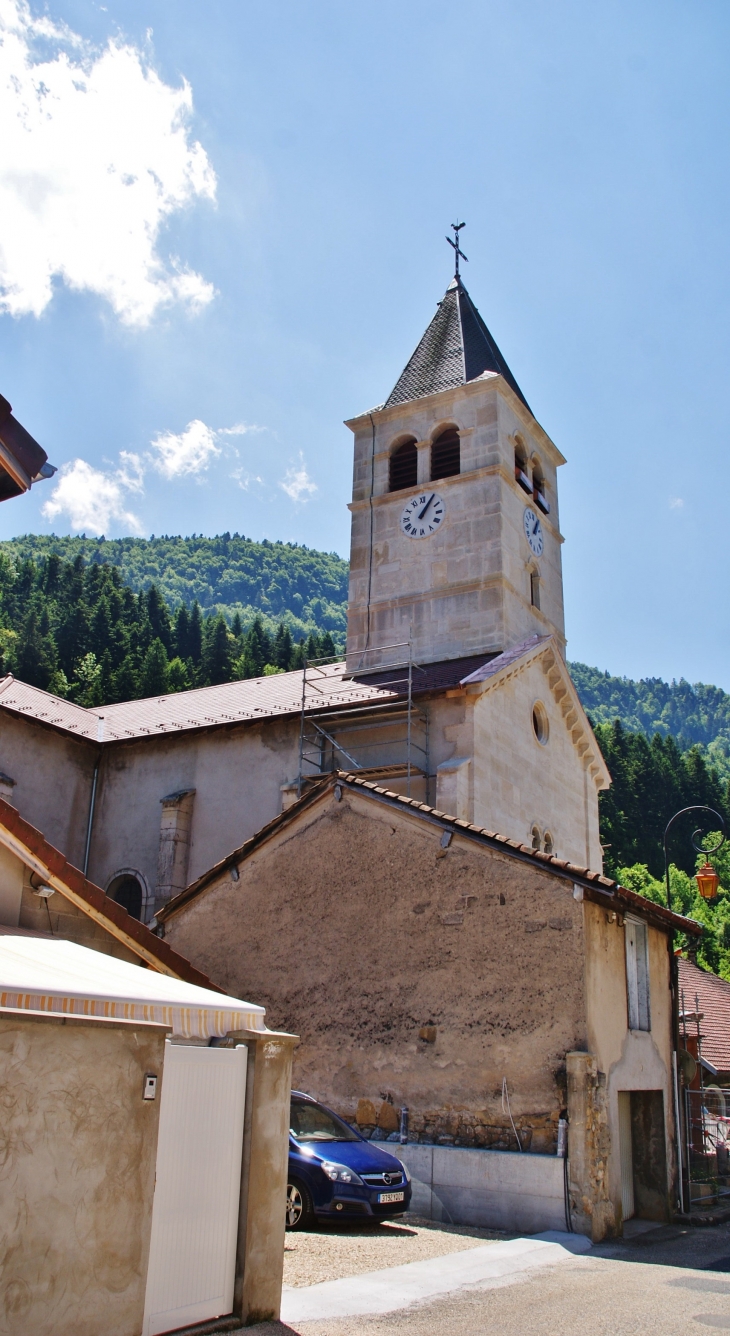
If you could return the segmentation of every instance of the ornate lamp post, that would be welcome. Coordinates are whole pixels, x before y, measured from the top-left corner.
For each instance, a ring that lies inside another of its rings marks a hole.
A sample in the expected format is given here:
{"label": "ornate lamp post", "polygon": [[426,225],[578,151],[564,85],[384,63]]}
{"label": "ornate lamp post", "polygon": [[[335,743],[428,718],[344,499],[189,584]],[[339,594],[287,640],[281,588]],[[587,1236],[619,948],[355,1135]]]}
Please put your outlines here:
{"label": "ornate lamp post", "polygon": [[[678,818],[690,813],[702,811],[716,818],[721,835],[718,843],[709,848],[697,842],[697,837],[701,835],[701,828],[696,828],[691,837],[692,844],[696,852],[708,856],[718,851],[726,841],[726,825],[724,817],[713,809],[703,805],[687,807],[674,814],[665,828],[663,840],[666,892],[668,909],[672,910],[669,870],[667,839],[671,827]],[[696,876],[700,893],[706,899],[712,899],[716,895],[719,884],[719,877],[707,860]]]}
{"label": "ornate lamp post", "polygon": [[[705,855],[705,862],[696,875],[699,890],[704,899],[712,899],[716,895],[719,884],[719,877],[708,860],[708,856],[718,851],[726,841],[726,824],[723,815],[704,805],[686,807],[673,815],[665,828],[663,840],[667,909],[672,910],[667,840],[671,826],[679,817],[696,812],[704,812],[715,818],[721,833],[719,841],[709,849],[697,841],[702,832],[700,827],[694,830],[691,837],[693,848],[699,853]],[[688,1199],[688,1178],[689,1166],[683,1164],[682,1138],[677,1057],[679,1050],[679,1009],[678,968],[674,950],[674,932],[670,929],[669,943],[672,1002],[673,1053],[677,1161],[679,1174],[678,1191],[680,1210],[686,1210],[685,1203]]]}

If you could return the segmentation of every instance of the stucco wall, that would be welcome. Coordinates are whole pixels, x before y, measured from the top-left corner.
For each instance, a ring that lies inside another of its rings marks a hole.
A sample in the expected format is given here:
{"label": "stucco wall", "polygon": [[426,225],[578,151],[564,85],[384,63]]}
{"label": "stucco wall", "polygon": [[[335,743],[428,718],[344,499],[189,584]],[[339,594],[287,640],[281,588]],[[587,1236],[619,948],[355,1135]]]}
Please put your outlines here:
{"label": "stucco wall", "polygon": [[135,964],[140,964],[139,957],[132,952],[102,926],[59,892],[47,899],[35,895],[29,881],[28,870],[25,868],[18,926],[25,929],[61,937],[65,939]]}
{"label": "stucco wall", "polygon": [[[258,997],[267,1008],[267,1023],[302,1036],[294,1060],[294,1083],[354,1117],[360,1100],[410,1107],[412,1135],[452,1137],[470,1145],[508,1144],[512,1135],[501,1102],[503,1077],[507,1078],[513,1113],[533,1149],[550,1149],[559,1110],[564,1105],[563,1062],[566,1049],[584,1044],[582,915],[569,883],[456,836],[448,850],[442,849],[440,828],[347,790],[339,804],[330,793],[241,864],[238,883],[225,872],[216,884],[166,920],[166,940],[233,994]],[[435,1043],[418,1037],[430,1022],[436,1027]]]}
{"label": "stucco wall", "polygon": [[24,876],[24,864],[10,851],[0,845],[0,924],[16,928],[19,924]]}
{"label": "stucco wall", "polygon": [[156,1157],[159,1101],[142,1101],[144,1073],[162,1071],[165,1030],[157,1026],[25,1016],[4,1012],[0,1014],[0,1083],[3,1110],[0,1209],[0,1332],[18,1336],[139,1336],[142,1324]]}
{"label": "stucco wall", "polygon": [[[589,1051],[595,1055],[600,1070],[605,1074],[608,1127],[612,1148],[619,1149],[618,1091],[624,1090],[661,1090],[663,1094],[666,1135],[666,1150],[670,1185],[675,1172],[674,1119],[671,1056],[671,1004],[667,934],[648,926],[651,1030],[647,1032],[628,1030],[625,957],[625,938],[622,914],[612,916],[606,910],[587,902],[584,906],[586,945],[586,1009]],[[610,1159],[608,1190],[618,1222],[621,1218],[620,1158],[616,1152]]]}
{"label": "stucco wall", "polygon": [[163,797],[182,788],[195,788],[187,880],[192,881],[275,816],[281,809],[281,785],[295,777],[298,766],[299,720],[272,720],[271,722],[118,745],[106,751],[100,773],[88,876],[105,889],[120,868],[135,868],[143,874],[152,893],[156,879]]}
{"label": "stucco wall", "polygon": [[[42,832],[47,840],[62,852],[74,866],[83,867],[84,852],[93,772],[98,750],[90,744],[37,723],[29,718],[19,718],[6,711],[0,711],[0,769],[17,782],[10,800],[24,818]],[[52,709],[53,697],[48,696],[49,705]]]}

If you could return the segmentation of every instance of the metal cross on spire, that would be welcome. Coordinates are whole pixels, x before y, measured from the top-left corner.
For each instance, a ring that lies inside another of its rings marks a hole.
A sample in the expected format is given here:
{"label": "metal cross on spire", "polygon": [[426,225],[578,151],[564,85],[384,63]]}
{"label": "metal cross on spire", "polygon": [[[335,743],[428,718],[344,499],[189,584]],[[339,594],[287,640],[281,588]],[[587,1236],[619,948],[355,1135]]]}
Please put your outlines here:
{"label": "metal cross on spire", "polygon": [[460,258],[468,263],[468,258],[460,248],[459,239],[460,230],[465,226],[465,222],[458,222],[450,226],[455,233],[455,237],[453,240],[447,236],[446,240],[452,247],[455,253],[455,278],[459,280],[459,262]]}

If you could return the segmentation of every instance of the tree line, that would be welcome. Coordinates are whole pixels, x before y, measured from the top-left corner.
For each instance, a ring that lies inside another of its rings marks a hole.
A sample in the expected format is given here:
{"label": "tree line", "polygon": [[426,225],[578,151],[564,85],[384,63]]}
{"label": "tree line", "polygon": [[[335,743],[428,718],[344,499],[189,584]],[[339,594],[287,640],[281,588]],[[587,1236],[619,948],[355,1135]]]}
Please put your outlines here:
{"label": "tree line", "polygon": [[265,631],[274,636],[281,621],[288,626],[295,642],[313,632],[330,631],[336,640],[346,629],[349,564],[336,554],[317,551],[295,543],[256,541],[228,532],[210,538],[202,535],[107,539],[81,536],[27,535],[3,542],[0,548],[16,565],[29,558],[38,564],[55,555],[70,564],[80,555],[84,564],[116,566],[125,585],[138,594],[155,586],[170,609],[184,604],[190,611],[197,600],[204,615],[222,612],[230,626],[237,612],[246,627],[259,615]]}
{"label": "tree line", "polygon": [[15,562],[0,550],[0,672],[10,672],[26,682],[88,708],[301,668],[305,658],[335,657],[338,649],[330,630],[316,630],[294,641],[290,628],[282,622],[272,634],[258,615],[245,628],[239,613],[233,615],[230,625],[222,612],[205,615],[196,600],[189,609],[184,602],[170,610],[155,583],[137,594],[124,583],[119,567],[106,563],[86,563],[80,553],[70,562],[53,552],[39,562],[29,558]]}

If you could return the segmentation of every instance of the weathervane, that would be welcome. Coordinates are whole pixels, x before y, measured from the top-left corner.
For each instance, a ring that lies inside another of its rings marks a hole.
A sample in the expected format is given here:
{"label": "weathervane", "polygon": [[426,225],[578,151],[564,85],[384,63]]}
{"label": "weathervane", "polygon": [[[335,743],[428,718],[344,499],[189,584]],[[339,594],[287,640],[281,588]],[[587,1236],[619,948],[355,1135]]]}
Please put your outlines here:
{"label": "weathervane", "polygon": [[453,240],[447,236],[446,240],[452,247],[455,253],[455,278],[459,280],[459,262],[460,258],[468,263],[468,258],[460,248],[459,239],[460,230],[465,226],[465,222],[458,222],[450,226],[455,233],[455,239]]}

